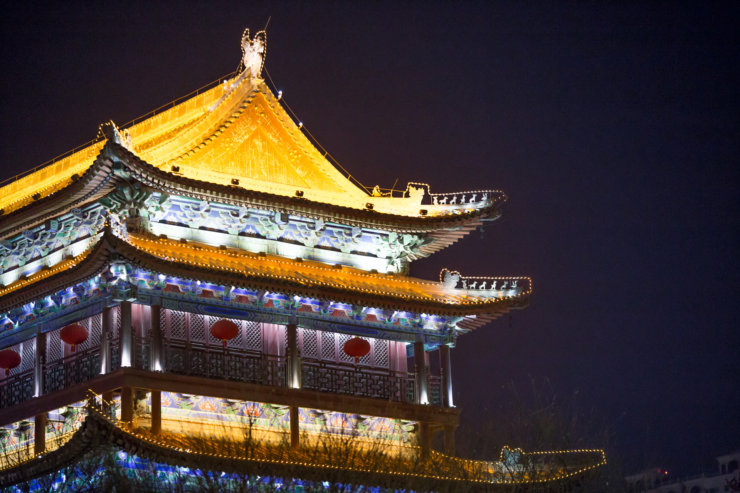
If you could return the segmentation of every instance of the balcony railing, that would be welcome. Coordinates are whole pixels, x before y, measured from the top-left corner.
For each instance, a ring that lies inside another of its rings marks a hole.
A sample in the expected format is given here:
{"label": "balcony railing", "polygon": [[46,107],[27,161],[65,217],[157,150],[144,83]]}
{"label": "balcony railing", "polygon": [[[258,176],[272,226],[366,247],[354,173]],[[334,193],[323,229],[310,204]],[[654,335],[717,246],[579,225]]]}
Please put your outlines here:
{"label": "balcony railing", "polygon": [[136,368],[145,369],[150,369],[150,358],[151,352],[150,348],[151,346],[150,339],[146,337],[142,337],[137,335],[133,335],[133,347],[132,366]]}
{"label": "balcony railing", "polygon": [[32,398],[34,391],[34,371],[31,369],[5,379],[6,380],[0,382],[0,409],[14,406]]}
{"label": "balcony railing", "polygon": [[432,375],[428,375],[428,396],[430,404],[442,406],[442,401],[441,386],[442,384],[440,376]]}
{"label": "balcony railing", "polygon": [[100,350],[97,346],[83,351],[78,351],[56,361],[46,364],[44,368],[44,384],[43,389],[45,393],[61,390],[77,384],[85,382],[99,375],[100,371]]}
{"label": "balcony railing", "polygon": [[409,377],[406,372],[397,372],[382,368],[364,367],[350,364],[331,362],[320,360],[305,359],[301,361],[302,377],[302,388],[326,392],[352,395],[403,402],[414,402],[414,385],[413,376]]}
{"label": "balcony railing", "polygon": [[254,352],[216,349],[193,345],[170,342],[165,345],[165,356],[164,371],[172,373],[267,385],[282,387],[287,386],[287,363],[285,357],[272,356]]}
{"label": "balcony railing", "polygon": [[[288,359],[284,356],[277,356],[241,349],[225,349],[197,344],[192,344],[179,340],[163,340],[162,372],[279,387],[288,387]],[[342,394],[399,402],[416,403],[417,392],[414,374],[382,368],[323,360],[303,358],[301,362],[301,388],[329,393]],[[43,394],[62,390],[95,378],[100,374],[100,347],[93,347],[82,351],[78,351],[58,360],[46,364],[43,369],[44,379]],[[31,399],[34,392],[34,373],[32,369],[5,379],[0,386],[0,409],[14,406]],[[134,337],[133,367],[148,370],[152,347],[147,338]],[[441,377],[430,375],[427,380],[427,394],[430,405],[442,406]],[[118,339],[110,343],[111,372],[120,368],[120,347]]]}

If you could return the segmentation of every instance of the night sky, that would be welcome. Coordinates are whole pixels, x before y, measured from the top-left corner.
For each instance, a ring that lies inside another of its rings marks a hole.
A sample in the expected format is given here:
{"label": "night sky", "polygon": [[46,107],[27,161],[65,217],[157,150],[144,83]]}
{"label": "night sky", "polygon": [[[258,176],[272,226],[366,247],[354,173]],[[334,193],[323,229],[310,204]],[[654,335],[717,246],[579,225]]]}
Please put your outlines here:
{"label": "night sky", "polygon": [[461,338],[453,354],[454,394],[470,432],[471,421],[496,419],[502,403],[512,398],[511,384],[524,390],[531,379],[546,379],[561,403],[575,399],[584,417],[609,432],[608,450],[630,472],[656,464],[685,475],[712,465],[713,456],[740,448],[738,277],[739,23],[738,3],[629,2],[604,4],[519,2],[444,4],[381,2],[351,8],[341,2],[317,4],[185,3],[92,2],[34,9],[15,3],[2,12],[1,179],[13,176],[95,137],[99,123],[112,119],[120,125],[236,69],[240,58],[239,40],[243,28],[262,29],[269,18],[266,69],[287,102],[321,144],[365,185],[404,186],[407,181],[427,181],[436,193],[491,188],[504,190],[510,197],[502,218],[444,251],[411,266],[413,275],[436,279],[442,266],[454,268],[466,275],[529,275],[535,282],[530,306]]}

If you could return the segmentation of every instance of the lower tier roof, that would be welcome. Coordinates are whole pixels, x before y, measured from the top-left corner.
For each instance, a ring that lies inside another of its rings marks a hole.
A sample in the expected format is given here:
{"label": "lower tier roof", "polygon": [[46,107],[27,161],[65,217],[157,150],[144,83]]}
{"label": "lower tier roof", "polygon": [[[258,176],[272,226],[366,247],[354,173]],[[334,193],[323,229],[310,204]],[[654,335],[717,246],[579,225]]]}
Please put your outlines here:
{"label": "lower tier roof", "polygon": [[6,486],[56,472],[86,458],[90,462],[90,451],[102,452],[109,447],[162,464],[192,468],[198,470],[283,476],[319,480],[330,478],[334,481],[382,485],[388,487],[411,486],[417,489],[448,487],[489,487],[558,481],[577,476],[606,464],[602,450],[581,450],[529,453],[504,447],[499,461],[485,461],[464,459],[430,450],[424,454],[420,448],[408,446],[399,452],[383,442],[364,444],[350,436],[337,439],[328,438],[312,446],[308,444],[298,448],[248,442],[218,437],[203,434],[153,433],[146,427],[137,427],[134,422],[119,421],[108,416],[105,407],[92,396],[85,407],[85,418],[78,430],[56,448],[37,455],[29,453],[0,470],[0,485]]}

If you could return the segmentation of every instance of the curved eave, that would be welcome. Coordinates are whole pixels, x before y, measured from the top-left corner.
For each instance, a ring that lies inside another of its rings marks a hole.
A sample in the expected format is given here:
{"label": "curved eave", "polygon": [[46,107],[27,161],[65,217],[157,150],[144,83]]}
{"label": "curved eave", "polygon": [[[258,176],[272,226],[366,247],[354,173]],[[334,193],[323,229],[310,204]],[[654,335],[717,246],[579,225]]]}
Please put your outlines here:
{"label": "curved eave", "polygon": [[[233,205],[281,211],[348,225],[401,232],[428,233],[432,241],[420,249],[423,255],[429,255],[452,244],[482,224],[483,220],[500,217],[500,209],[507,197],[502,193],[486,207],[467,212],[442,216],[418,217],[391,214],[321,203],[295,197],[289,197],[191,179],[163,171],[147,163],[130,151],[115,142],[108,141],[90,168],[79,178],[55,193],[0,218],[0,238],[6,238],[84,204],[101,198],[113,190],[117,185],[129,181],[118,175],[123,173],[153,189],[174,195],[184,196],[199,200],[208,200]],[[113,173],[114,166],[122,169]]]}
{"label": "curved eave", "polygon": [[[465,194],[434,194],[434,204],[421,205],[420,198],[373,197],[326,159],[326,154],[319,151],[287,113],[278,100],[260,78],[248,78],[245,72],[238,76],[131,127],[121,134],[110,124],[108,139],[125,143],[154,168],[168,170],[175,166],[179,167],[183,182],[219,185],[227,188],[234,180],[240,180],[247,190],[256,191],[255,200],[259,200],[260,191],[265,191],[272,202],[285,202],[298,193],[323,206],[336,205],[339,212],[350,211],[349,218],[358,222],[357,214],[369,208],[390,216],[418,219],[425,216],[456,215],[496,205],[503,194],[495,191],[467,192],[469,203],[463,205]],[[86,174],[96,165],[94,157],[105,141],[100,141],[52,165],[47,166],[0,189],[9,200],[0,200],[7,216],[34,205],[43,197],[58,196],[72,174]],[[472,202],[476,196],[482,197],[480,202]]]}
{"label": "curved eave", "polygon": [[[296,197],[289,197],[247,189],[237,186],[220,185],[175,175],[161,170],[147,163],[131,152],[120,146],[116,145],[119,155],[134,179],[149,187],[174,195],[178,195],[200,200],[209,200],[237,206],[244,206],[277,211],[287,211],[294,214],[352,226],[367,227],[400,232],[414,232],[431,233],[436,240],[447,245],[455,241],[480,225],[482,220],[500,217],[500,208],[507,199],[503,193],[488,206],[468,212],[441,216],[406,216],[358,209],[308,200]],[[447,231],[454,228],[461,228],[455,231]]]}
{"label": "curved eave", "polygon": [[488,491],[510,490],[513,484],[556,484],[567,487],[562,481],[575,478],[606,464],[604,451],[592,449],[526,453],[519,450],[525,461],[535,468],[516,472],[501,464],[497,475],[492,470],[496,463],[464,459],[432,451],[424,458],[419,447],[409,448],[410,457],[387,457],[379,463],[377,457],[365,457],[360,448],[344,449],[347,460],[338,462],[332,460],[331,442],[324,443],[322,452],[307,445],[308,455],[300,450],[277,453],[269,448],[254,447],[247,456],[238,442],[197,439],[191,442],[189,435],[177,434],[154,435],[148,430],[113,421],[97,409],[88,406],[87,416],[81,426],[66,443],[52,451],[34,456],[16,465],[0,471],[0,486],[7,486],[55,472],[83,458],[85,454],[101,446],[110,444],[129,453],[138,455],[154,462],[190,468],[237,473],[263,474],[267,471],[277,477],[301,477],[308,480],[323,481],[328,475],[336,481],[349,481],[394,488],[434,489]]}
{"label": "curved eave", "polygon": [[91,166],[79,177],[75,179],[71,177],[67,185],[53,193],[15,210],[9,214],[0,216],[0,239],[6,239],[24,230],[35,226],[49,219],[65,214],[74,208],[99,199],[114,190],[119,181],[113,174],[111,160],[101,159],[108,145],[106,145]]}
{"label": "curved eave", "polygon": [[78,260],[72,258],[69,268],[60,268],[54,272],[43,271],[5,287],[7,292],[0,300],[0,312],[4,312],[44,297],[101,273],[114,260],[123,260],[147,270],[159,272],[174,277],[254,290],[278,291],[285,294],[324,299],[345,303],[388,309],[456,317],[475,317],[474,328],[512,308],[518,308],[526,305],[528,293],[508,298],[502,298],[466,304],[424,299],[411,299],[398,295],[381,294],[356,291],[349,288],[316,283],[307,277],[303,281],[271,277],[266,274],[253,274],[202,267],[177,259],[165,260],[157,256],[140,250],[106,230],[98,243]]}

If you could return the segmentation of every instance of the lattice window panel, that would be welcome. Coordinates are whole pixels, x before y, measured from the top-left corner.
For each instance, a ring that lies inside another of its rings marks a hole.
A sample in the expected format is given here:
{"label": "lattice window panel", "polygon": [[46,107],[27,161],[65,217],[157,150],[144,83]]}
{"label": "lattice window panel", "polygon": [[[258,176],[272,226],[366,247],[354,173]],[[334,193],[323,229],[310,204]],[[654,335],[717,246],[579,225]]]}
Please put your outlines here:
{"label": "lattice window panel", "polygon": [[49,363],[59,360],[63,357],[63,344],[60,337],[60,329],[49,332],[47,335],[47,347],[46,362]]}
{"label": "lattice window panel", "polygon": [[102,313],[93,316],[90,318],[89,335],[89,339],[93,347],[99,346],[101,341],[102,333]]}
{"label": "lattice window panel", "polygon": [[206,336],[207,329],[205,323],[204,316],[199,314],[193,314],[189,314],[190,324],[190,342],[195,343],[206,344],[207,338],[206,340],[207,334]]}
{"label": "lattice window panel", "polygon": [[335,334],[331,333],[321,332],[321,358],[325,360],[336,361],[336,345]]}
{"label": "lattice window panel", "polygon": [[387,368],[389,367],[389,341],[384,340],[380,339],[371,339],[371,343],[373,344],[373,363],[375,366]]}
{"label": "lattice window panel", "polygon": [[[210,332],[210,328],[219,318],[211,316],[205,315],[203,317],[204,323],[205,335],[206,343],[211,346],[222,345],[221,341],[212,336]],[[232,347],[229,340],[226,347]]]}
{"label": "lattice window panel", "polygon": [[[238,320],[231,320],[236,323],[240,330],[238,332],[235,338],[228,342],[228,347],[240,348],[244,348],[244,321]],[[213,323],[219,319],[213,318]]]}
{"label": "lattice window panel", "polygon": [[88,330],[88,338],[81,344],[76,347],[76,351],[83,351],[94,347],[99,346],[102,327],[101,315],[94,316],[77,321],[76,323],[84,327]]}
{"label": "lattice window panel", "polygon": [[186,341],[187,337],[186,315],[184,312],[172,310],[167,310],[166,315],[168,321],[166,337],[171,340]]}
{"label": "lattice window panel", "polygon": [[263,336],[261,324],[257,323],[258,322],[244,321],[245,346],[247,350],[261,351],[263,350]]}
{"label": "lattice window panel", "polygon": [[[348,355],[343,351],[343,347],[346,342],[354,336],[347,334],[336,334],[338,341],[338,348],[337,353],[338,357],[337,360],[343,362],[347,362],[354,363],[354,358]],[[366,361],[369,358],[366,356],[360,359],[363,364],[367,364]]]}
{"label": "lattice window panel", "polygon": [[22,372],[33,368],[35,363],[35,339],[31,339],[23,342],[20,344],[21,348],[20,355],[21,353],[21,363],[18,368]]}
{"label": "lattice window panel", "polygon": [[[76,345],[75,352],[83,351],[90,347],[90,321],[88,317],[84,319],[80,319],[71,323],[80,325],[86,329],[88,333],[88,336],[82,344]],[[67,354],[69,354],[70,348],[67,349]]]}
{"label": "lattice window panel", "polygon": [[316,359],[320,357],[317,331],[312,329],[299,328],[299,347],[301,356],[307,358]]}

